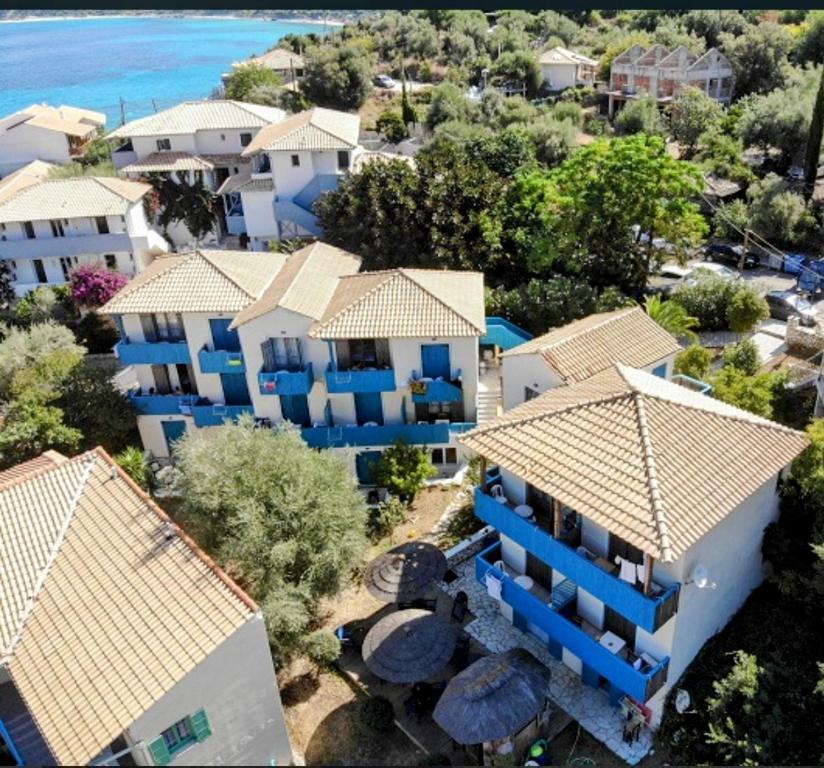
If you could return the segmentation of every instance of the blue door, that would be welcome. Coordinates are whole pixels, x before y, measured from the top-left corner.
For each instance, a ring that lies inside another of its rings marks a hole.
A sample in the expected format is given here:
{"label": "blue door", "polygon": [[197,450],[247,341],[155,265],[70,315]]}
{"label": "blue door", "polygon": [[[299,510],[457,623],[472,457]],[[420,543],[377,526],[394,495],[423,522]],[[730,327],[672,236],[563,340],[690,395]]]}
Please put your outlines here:
{"label": "blue door", "polygon": [[667,363],[663,363],[652,370],[652,374],[662,378],[666,378]]}
{"label": "blue door", "polygon": [[308,399],[306,395],[281,395],[279,399],[284,420],[288,420],[297,425],[307,427],[311,426]]}
{"label": "blue door", "polygon": [[436,379],[440,377],[448,380],[451,378],[449,344],[426,344],[421,346],[422,377]]}
{"label": "blue door", "polygon": [[240,344],[238,334],[236,330],[229,330],[232,319],[210,319],[210,326],[215,350],[235,351],[240,351]]}
{"label": "blue door", "polygon": [[171,455],[174,442],[181,438],[186,432],[186,423],[182,420],[162,421],[162,427],[164,436],[170,456]]}
{"label": "blue door", "polygon": [[381,457],[381,451],[366,451],[359,453],[356,457],[356,471],[358,482],[362,485],[369,485],[374,484],[373,473],[374,466]]}
{"label": "blue door", "polygon": [[371,392],[367,393],[354,393],[356,419],[358,424],[362,425],[368,422],[374,422],[379,425],[383,425],[383,415],[381,393],[377,392]]}
{"label": "blue door", "polygon": [[251,402],[245,374],[220,374],[221,381],[224,394],[224,400],[226,405],[249,405]]}

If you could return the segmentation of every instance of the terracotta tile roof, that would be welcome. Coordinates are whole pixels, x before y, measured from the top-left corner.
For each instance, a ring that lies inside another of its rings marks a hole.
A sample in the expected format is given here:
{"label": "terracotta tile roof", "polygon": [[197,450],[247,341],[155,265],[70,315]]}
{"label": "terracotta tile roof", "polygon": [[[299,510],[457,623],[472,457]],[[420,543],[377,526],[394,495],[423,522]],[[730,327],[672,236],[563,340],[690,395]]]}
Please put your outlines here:
{"label": "terracotta tile roof", "polygon": [[[4,650],[8,672],[58,764],[85,765],[257,612],[257,606],[126,476],[100,448],[54,467],[0,487],[4,573],[0,577],[4,593]],[[8,624],[5,604],[12,601],[14,623]]]}
{"label": "terracotta tile roof", "polygon": [[605,313],[594,314],[551,331],[505,352],[504,357],[528,354],[539,354],[554,371],[569,383],[581,381],[619,362],[634,367],[645,367],[679,351],[680,347],[674,337],[665,331],[638,306]]}
{"label": "terracotta tile roof", "polygon": [[101,309],[102,313],[115,314],[170,312],[237,312],[258,298],[284,264],[285,255],[247,251],[198,250],[188,253],[157,258],[141,273],[134,278]]}
{"label": "terracotta tile roof", "polygon": [[322,316],[338,284],[341,277],[357,273],[361,262],[359,257],[337,248],[321,242],[316,242],[290,255],[282,268],[258,300],[241,311],[235,318],[231,327],[236,327],[281,307],[316,320]]}
{"label": "terracotta tile roof", "polygon": [[143,197],[152,187],[146,184],[109,177],[73,177],[69,178],[46,179],[23,189],[0,204],[0,222],[12,222],[95,216],[124,215],[132,205]]}
{"label": "terracotta tile roof", "polygon": [[244,61],[236,62],[232,64],[233,68],[237,68],[250,65],[255,66],[261,66],[269,69],[278,70],[303,69],[305,66],[305,61],[303,57],[291,51],[280,48],[276,48],[259,56],[252,57]]}
{"label": "terracotta tile roof", "polygon": [[205,130],[238,129],[256,129],[284,119],[285,112],[279,109],[229,100],[201,100],[183,102],[171,108],[127,123],[108,134],[107,138],[128,138],[136,136],[165,136],[179,134],[187,134]]}
{"label": "terracotta tile roof", "polygon": [[359,115],[316,107],[292,116],[280,122],[263,128],[243,152],[246,157],[262,151],[292,151],[352,149],[358,145],[360,121]]}
{"label": "terracotta tile roof", "polygon": [[481,336],[486,329],[483,289],[483,274],[474,272],[457,272],[441,270],[396,269],[369,273],[342,278],[323,316],[309,331],[309,337],[327,339],[359,338],[444,337]]}
{"label": "terracotta tile roof", "polygon": [[6,117],[0,120],[0,126],[7,130],[13,130],[22,125],[30,125],[76,137],[84,137],[95,133],[97,129],[104,126],[106,121],[105,114],[89,110],[63,105],[59,107],[53,107],[46,104],[35,104]]}
{"label": "terracotta tile roof", "polygon": [[50,172],[59,166],[36,159],[0,180],[0,204],[8,200],[19,192],[38,183],[49,176]]}
{"label": "terracotta tile roof", "polygon": [[39,456],[10,468],[0,472],[0,486],[9,482],[40,470],[54,466],[68,460],[57,451],[49,450]]}
{"label": "terracotta tile roof", "polygon": [[200,170],[210,170],[214,169],[214,164],[198,156],[185,152],[156,152],[125,166],[120,170],[125,173],[143,173]]}
{"label": "terracotta tile roof", "polygon": [[544,64],[553,64],[557,63],[566,64],[582,64],[590,66],[597,66],[598,62],[581,54],[571,50],[558,46],[542,53],[539,58],[539,63]]}
{"label": "terracotta tile roof", "polygon": [[740,504],[789,464],[809,443],[802,434],[645,372],[619,365],[581,383],[553,389],[458,439],[465,445],[539,489],[555,497],[657,559],[675,561]]}

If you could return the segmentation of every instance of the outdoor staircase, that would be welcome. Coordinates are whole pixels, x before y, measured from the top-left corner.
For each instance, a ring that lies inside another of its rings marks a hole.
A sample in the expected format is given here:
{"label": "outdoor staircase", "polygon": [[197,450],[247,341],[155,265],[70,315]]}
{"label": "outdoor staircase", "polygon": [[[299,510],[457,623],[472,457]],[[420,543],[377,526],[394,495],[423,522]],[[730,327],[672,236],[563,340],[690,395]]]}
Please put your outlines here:
{"label": "outdoor staircase", "polygon": [[487,390],[481,390],[478,392],[477,423],[479,425],[496,418],[500,412],[500,404],[501,394],[500,389],[491,389]]}
{"label": "outdoor staircase", "polygon": [[53,764],[54,760],[46,744],[28,712],[24,712],[5,721],[5,725],[9,735],[25,764],[42,765]]}

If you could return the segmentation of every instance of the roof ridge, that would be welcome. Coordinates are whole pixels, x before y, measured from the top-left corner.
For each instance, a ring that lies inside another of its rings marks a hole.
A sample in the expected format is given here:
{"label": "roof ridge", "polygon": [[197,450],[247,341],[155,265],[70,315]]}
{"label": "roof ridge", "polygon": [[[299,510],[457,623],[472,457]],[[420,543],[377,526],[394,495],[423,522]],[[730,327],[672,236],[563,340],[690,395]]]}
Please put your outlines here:
{"label": "roof ridge", "polygon": [[[631,313],[636,310],[642,310],[641,306],[637,305],[632,307],[623,308],[606,313],[610,315],[594,325],[580,328],[570,335],[557,340],[539,348],[541,352],[546,351],[577,338],[581,335],[590,333],[601,328],[610,323]],[[552,329],[543,335],[549,335],[557,330],[561,330],[564,326],[558,328]],[[579,319],[582,320],[586,319],[586,317]],[[571,321],[573,323],[579,321]]]}
{"label": "roof ridge", "polygon": [[[89,451],[70,461],[48,467],[48,471],[63,468],[76,462],[81,463],[85,461],[86,465],[80,478],[67,511],[51,549],[49,556],[39,574],[28,600],[16,632],[5,652],[4,658],[11,658],[16,647],[20,642],[27,623],[32,613],[40,592],[65,540],[70,525],[95,463],[94,451]],[[31,480],[34,475],[26,475],[25,480]]]}
{"label": "roof ridge", "polygon": [[133,280],[128,283],[110,299],[106,306],[116,299],[120,299],[142,289],[156,280],[181,266],[186,263],[198,253],[198,251],[190,251],[184,253],[166,254],[155,259],[152,264],[161,262],[164,259],[176,259],[175,263],[166,265],[164,269],[160,269],[137,285],[133,285]]}
{"label": "roof ridge", "polygon": [[[486,328],[479,328],[471,319],[454,308],[418,280],[405,268],[399,268],[399,273],[413,283],[447,309],[454,315],[458,315],[463,320],[468,323],[482,334],[485,332]],[[440,270],[430,270],[436,272]]]}
{"label": "roof ridge", "polygon": [[[384,286],[391,280],[391,276],[380,282],[353,302],[347,305],[335,314],[327,318],[317,321],[317,325],[325,325],[349,312],[355,307],[360,305],[368,298]],[[375,273],[358,273],[354,275],[344,277],[358,277],[367,275],[384,274],[393,275],[400,270],[392,269],[394,270],[387,270]],[[339,280],[338,286],[335,287],[336,292],[342,280]]]}
{"label": "roof ridge", "polygon": [[654,526],[658,535],[659,543],[662,554],[662,561],[670,562],[674,559],[660,486],[658,481],[654,449],[646,416],[643,393],[632,388],[632,396],[635,406],[637,425],[642,448],[642,457],[652,509]]}
{"label": "roof ridge", "polygon": [[242,286],[232,277],[223,270],[213,259],[206,255],[209,249],[205,250],[196,249],[194,252],[204,258],[210,266],[252,300],[254,302],[257,298]]}

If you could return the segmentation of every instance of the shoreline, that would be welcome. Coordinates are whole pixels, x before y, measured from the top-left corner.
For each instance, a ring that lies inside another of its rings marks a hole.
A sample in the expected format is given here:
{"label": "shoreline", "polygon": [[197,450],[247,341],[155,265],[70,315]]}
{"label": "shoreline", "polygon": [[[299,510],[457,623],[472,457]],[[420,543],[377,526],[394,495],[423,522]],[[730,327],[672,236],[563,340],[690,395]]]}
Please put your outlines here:
{"label": "shoreline", "polygon": [[92,14],[80,16],[31,16],[8,19],[0,19],[0,24],[11,24],[41,22],[75,21],[88,20],[125,19],[171,19],[259,21],[324,26],[343,26],[345,22],[337,21],[325,21],[309,18],[278,18],[242,17],[230,15],[188,15],[148,14]]}

